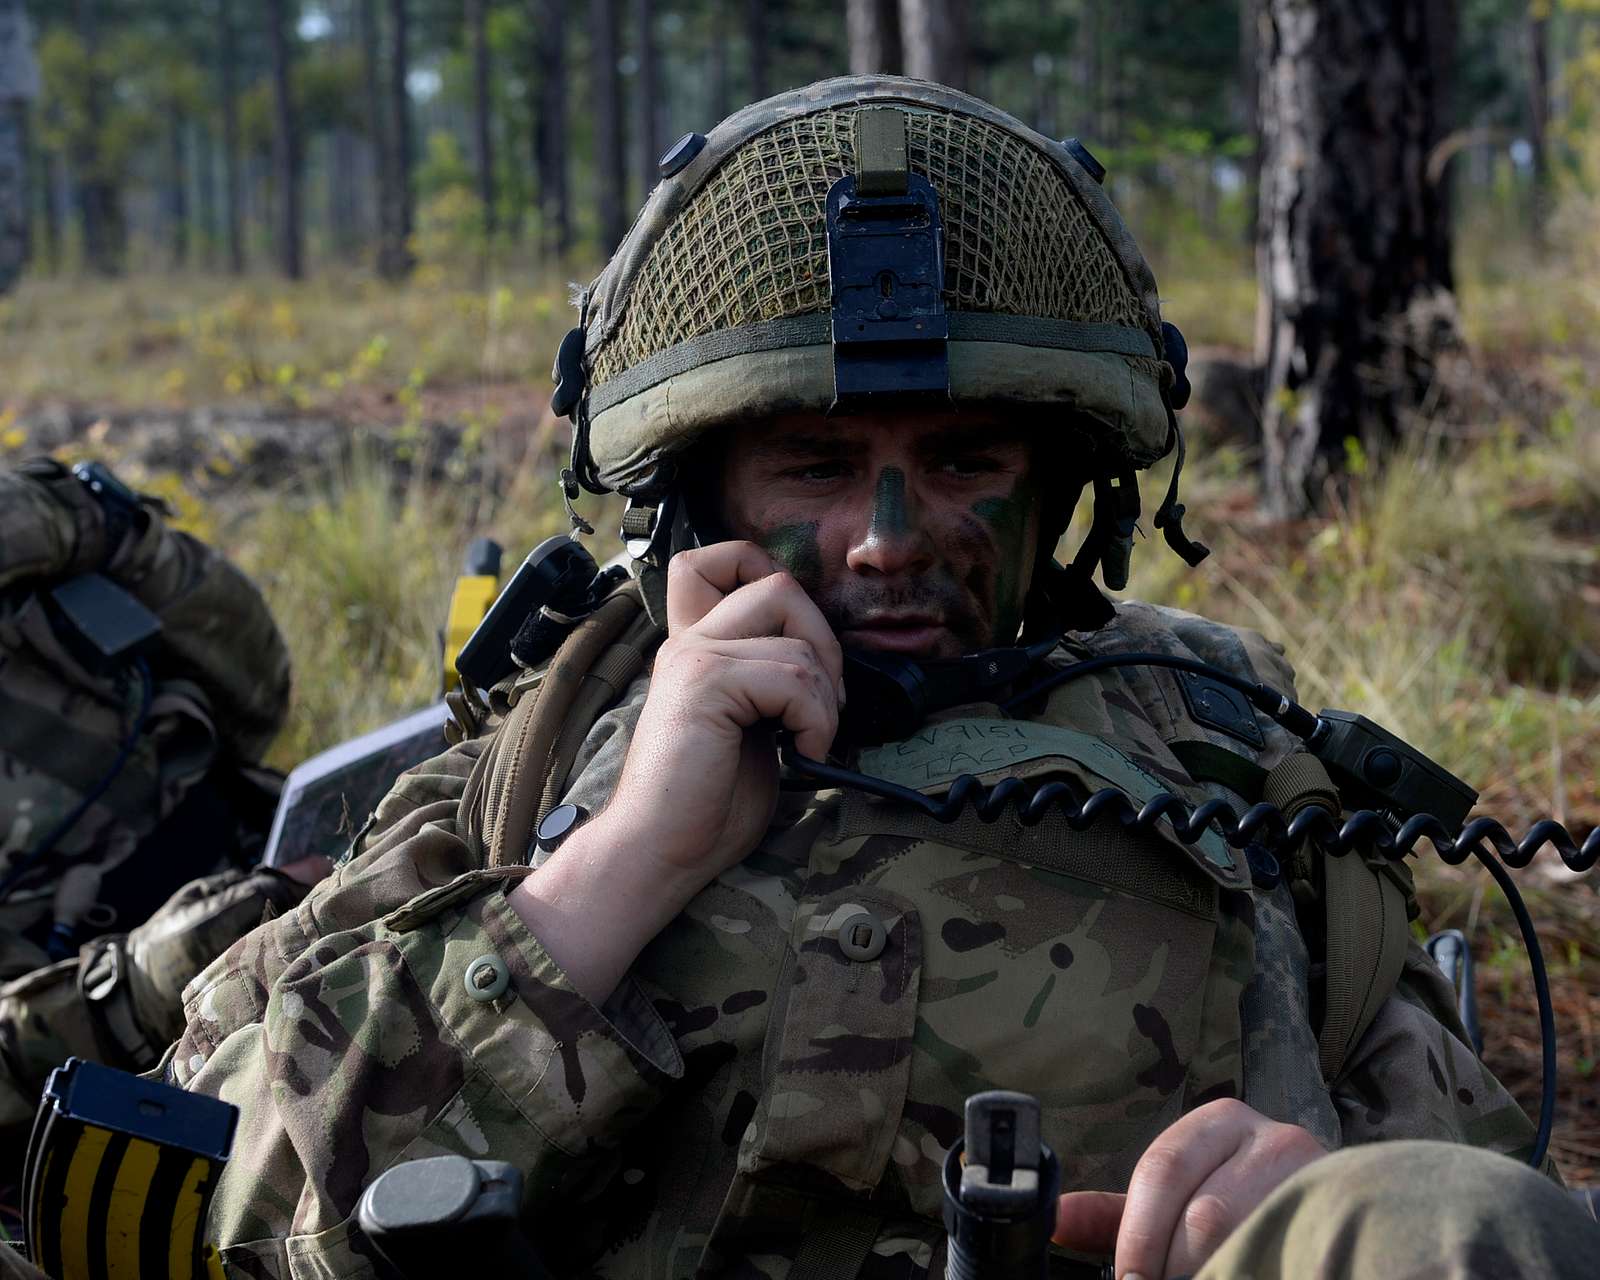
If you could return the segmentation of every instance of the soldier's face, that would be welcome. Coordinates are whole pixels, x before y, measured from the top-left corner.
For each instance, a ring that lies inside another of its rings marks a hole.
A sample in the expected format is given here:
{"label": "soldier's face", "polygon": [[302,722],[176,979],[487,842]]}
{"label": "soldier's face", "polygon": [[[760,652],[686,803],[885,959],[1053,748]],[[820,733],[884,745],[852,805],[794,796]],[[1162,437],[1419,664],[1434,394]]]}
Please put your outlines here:
{"label": "soldier's face", "polygon": [[998,418],[949,411],[901,412],[846,418],[797,413],[727,433],[721,481],[723,517],[732,535],[759,543],[799,580],[847,647],[896,651],[923,657],[947,657],[1015,640],[1037,547],[1041,497],[1027,435]]}

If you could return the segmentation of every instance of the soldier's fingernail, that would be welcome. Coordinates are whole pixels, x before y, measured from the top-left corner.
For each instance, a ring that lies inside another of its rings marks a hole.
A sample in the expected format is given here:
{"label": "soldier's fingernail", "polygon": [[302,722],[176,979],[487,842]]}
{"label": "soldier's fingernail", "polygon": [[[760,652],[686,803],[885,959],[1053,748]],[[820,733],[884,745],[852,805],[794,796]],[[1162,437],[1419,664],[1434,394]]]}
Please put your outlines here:
{"label": "soldier's fingernail", "polygon": [[843,707],[847,699],[847,691],[844,679],[841,677],[838,682],[837,687],[837,699],[839,706]]}
{"label": "soldier's fingernail", "polygon": [[1122,1280],[1145,1280],[1139,1273],[1131,1272],[1127,1272],[1123,1274]]}

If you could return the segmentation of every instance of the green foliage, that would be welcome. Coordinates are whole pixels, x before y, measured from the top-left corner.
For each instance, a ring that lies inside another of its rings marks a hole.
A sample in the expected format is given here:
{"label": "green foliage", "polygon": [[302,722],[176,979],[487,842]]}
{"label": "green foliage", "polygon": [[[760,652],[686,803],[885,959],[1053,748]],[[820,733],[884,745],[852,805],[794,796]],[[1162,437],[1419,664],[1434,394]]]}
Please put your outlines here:
{"label": "green foliage", "polygon": [[424,157],[417,167],[416,179],[419,195],[426,197],[460,187],[471,188],[473,181],[473,171],[460,141],[454,134],[442,129],[434,129],[426,137]]}

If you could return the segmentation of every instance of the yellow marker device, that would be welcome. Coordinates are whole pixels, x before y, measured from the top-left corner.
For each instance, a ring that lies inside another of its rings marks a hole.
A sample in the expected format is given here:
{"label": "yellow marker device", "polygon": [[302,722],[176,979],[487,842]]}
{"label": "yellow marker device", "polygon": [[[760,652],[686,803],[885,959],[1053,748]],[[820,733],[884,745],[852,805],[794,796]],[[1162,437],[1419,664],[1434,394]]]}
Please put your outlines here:
{"label": "yellow marker device", "polygon": [[231,1148],[239,1111],[231,1104],[74,1058],[52,1073],[34,1122],[25,1169],[24,1207],[29,1260],[57,1280],[223,1280],[220,1258],[203,1236],[210,1199]]}
{"label": "yellow marker device", "polygon": [[491,539],[481,538],[474,541],[468,551],[463,573],[456,581],[450,601],[445,631],[443,660],[445,692],[459,687],[461,680],[456,668],[458,656],[498,596],[501,547]]}

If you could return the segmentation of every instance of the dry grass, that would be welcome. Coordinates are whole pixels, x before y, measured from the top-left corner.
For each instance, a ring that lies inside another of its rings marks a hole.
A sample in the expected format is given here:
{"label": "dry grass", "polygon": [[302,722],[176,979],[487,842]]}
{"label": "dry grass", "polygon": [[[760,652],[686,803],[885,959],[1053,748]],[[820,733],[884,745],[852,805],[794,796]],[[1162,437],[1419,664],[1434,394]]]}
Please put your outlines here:
{"label": "dry grass", "polygon": [[406,406],[431,386],[530,381],[547,385],[553,351],[572,320],[563,282],[519,274],[472,287],[441,266],[426,266],[401,290],[364,275],[334,272],[295,285],[266,277],[133,277],[111,282],[30,277],[0,302],[0,407],[54,400],[93,404],[99,409],[224,403],[242,398],[298,410],[341,407],[366,392]]}

